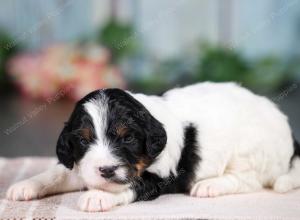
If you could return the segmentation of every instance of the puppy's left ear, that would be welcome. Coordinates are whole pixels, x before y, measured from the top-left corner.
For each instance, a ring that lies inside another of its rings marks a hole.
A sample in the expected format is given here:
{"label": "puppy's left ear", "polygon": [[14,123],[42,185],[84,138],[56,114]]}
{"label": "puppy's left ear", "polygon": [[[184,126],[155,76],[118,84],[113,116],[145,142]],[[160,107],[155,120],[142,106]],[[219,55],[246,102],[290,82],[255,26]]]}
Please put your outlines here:
{"label": "puppy's left ear", "polygon": [[167,141],[167,135],[165,130],[162,124],[149,114],[147,122],[146,137],[146,151],[148,156],[152,159],[154,159],[161,153],[165,146]]}
{"label": "puppy's left ear", "polygon": [[66,167],[70,169],[72,169],[75,161],[73,155],[73,148],[69,140],[70,136],[67,131],[66,126],[61,133],[57,142],[56,151],[59,162],[63,164]]}

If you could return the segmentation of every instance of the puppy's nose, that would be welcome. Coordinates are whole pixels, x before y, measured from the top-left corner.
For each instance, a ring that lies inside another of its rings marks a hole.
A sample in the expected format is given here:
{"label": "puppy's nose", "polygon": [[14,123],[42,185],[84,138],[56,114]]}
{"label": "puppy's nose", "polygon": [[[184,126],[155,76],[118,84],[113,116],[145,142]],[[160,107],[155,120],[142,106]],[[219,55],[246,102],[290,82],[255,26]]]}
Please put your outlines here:
{"label": "puppy's nose", "polygon": [[119,167],[117,166],[106,166],[102,167],[99,167],[99,171],[103,174],[100,175],[105,178],[109,178],[114,176],[115,174],[115,170]]}

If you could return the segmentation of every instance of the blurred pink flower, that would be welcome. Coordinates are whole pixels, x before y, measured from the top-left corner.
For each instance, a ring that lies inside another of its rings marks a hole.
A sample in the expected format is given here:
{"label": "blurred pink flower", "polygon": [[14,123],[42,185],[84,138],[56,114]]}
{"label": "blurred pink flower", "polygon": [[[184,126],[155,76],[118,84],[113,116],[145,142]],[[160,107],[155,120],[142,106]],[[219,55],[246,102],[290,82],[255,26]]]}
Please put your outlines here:
{"label": "blurred pink flower", "polygon": [[77,46],[75,45],[57,45],[47,48],[36,54],[27,53],[18,55],[9,61],[8,70],[22,94],[37,99],[48,99],[54,96],[60,91],[67,87],[72,87],[73,90],[64,95],[69,98],[77,100],[93,90],[108,87],[114,87],[125,88],[126,84],[123,76],[117,67],[110,64],[110,55],[108,51],[101,47],[94,45]]}

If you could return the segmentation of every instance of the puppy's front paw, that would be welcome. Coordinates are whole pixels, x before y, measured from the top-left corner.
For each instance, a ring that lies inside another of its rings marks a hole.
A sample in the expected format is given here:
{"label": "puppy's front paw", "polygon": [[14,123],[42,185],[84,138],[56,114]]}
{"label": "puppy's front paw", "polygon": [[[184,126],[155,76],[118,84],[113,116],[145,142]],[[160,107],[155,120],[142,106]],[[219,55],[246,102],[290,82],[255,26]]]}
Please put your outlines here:
{"label": "puppy's front paw", "polygon": [[107,211],[118,205],[117,197],[118,196],[114,194],[97,190],[92,190],[85,193],[81,196],[80,197],[78,202],[78,206],[82,211],[91,212],[100,212]]}
{"label": "puppy's front paw", "polygon": [[275,181],[275,182],[273,186],[274,191],[281,193],[285,193],[293,189],[293,186],[292,181],[290,177],[291,176],[285,175],[281,176]]}
{"label": "puppy's front paw", "polygon": [[213,179],[209,179],[200,181],[195,184],[192,188],[189,195],[202,198],[207,197],[214,197],[226,194],[226,187],[220,178],[215,178]]}
{"label": "puppy's front paw", "polygon": [[9,188],[6,194],[6,198],[10,200],[17,201],[31,200],[39,198],[42,196],[43,196],[42,190],[43,186],[39,183],[35,181],[31,180],[24,180],[13,185]]}

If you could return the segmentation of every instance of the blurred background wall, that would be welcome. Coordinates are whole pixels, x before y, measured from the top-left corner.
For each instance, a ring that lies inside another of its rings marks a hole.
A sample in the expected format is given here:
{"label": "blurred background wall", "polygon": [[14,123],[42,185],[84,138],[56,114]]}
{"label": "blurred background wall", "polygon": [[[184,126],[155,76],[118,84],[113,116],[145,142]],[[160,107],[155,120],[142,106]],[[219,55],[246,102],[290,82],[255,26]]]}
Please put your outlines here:
{"label": "blurred background wall", "polygon": [[65,42],[77,40],[82,37],[93,34],[109,21],[112,11],[111,7],[115,5],[116,15],[120,22],[127,23],[132,23],[146,49],[160,58],[177,56],[188,47],[193,47],[194,42],[203,39],[212,42],[221,42],[231,44],[241,49],[247,54],[252,56],[263,55],[273,52],[283,55],[288,55],[300,52],[299,46],[296,51],[294,45],[299,38],[300,32],[299,18],[300,14],[299,0],[256,0],[250,1],[244,0],[240,1],[234,0],[166,0],[162,1],[158,0],[149,1],[143,0],[120,0],[115,3],[110,0],[90,0],[86,1],[76,0],[48,0],[37,2],[33,0],[12,0],[2,2],[0,10],[0,21],[1,27],[7,30],[22,43],[26,42],[27,47],[36,49],[59,42]]}
{"label": "blurred background wall", "polygon": [[28,155],[45,156],[54,155],[57,136],[72,110],[74,102],[92,90],[104,87],[118,87],[144,93],[160,94],[168,88],[209,80],[218,82],[227,81],[236,81],[260,94],[269,96],[289,117],[296,136],[300,139],[300,119],[299,115],[300,97],[299,85],[300,73],[300,0],[151,0],[46,0],[42,1],[26,0],[1,1],[0,14],[0,75],[1,95],[0,121],[1,135],[0,155],[12,157]]}

